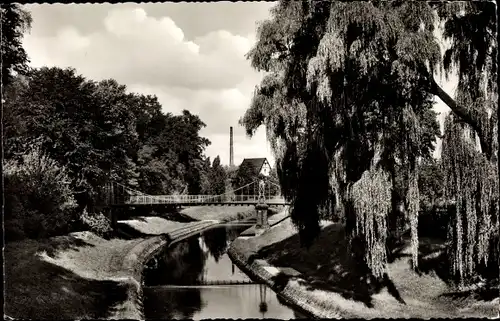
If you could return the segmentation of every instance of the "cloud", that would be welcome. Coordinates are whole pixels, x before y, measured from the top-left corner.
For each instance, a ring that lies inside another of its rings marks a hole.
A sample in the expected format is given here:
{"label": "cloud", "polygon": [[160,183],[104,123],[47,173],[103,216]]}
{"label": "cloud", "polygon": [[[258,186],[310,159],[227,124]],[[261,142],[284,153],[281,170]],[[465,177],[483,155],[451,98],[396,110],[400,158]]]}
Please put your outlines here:
{"label": "cloud", "polygon": [[[138,8],[144,9],[149,17],[160,18],[169,16],[184,33],[185,38],[191,40],[201,35],[218,30],[228,30],[234,35],[246,36],[255,31],[256,22],[265,19],[268,15],[268,10],[276,3],[268,2],[243,2],[235,3],[222,1],[207,3],[199,2],[195,4],[187,2],[181,3],[143,3],[139,4],[131,3],[112,4],[106,3],[97,5],[91,4],[52,4],[48,5],[30,4],[24,5],[32,14],[37,26],[32,32],[34,35],[43,37],[52,36],[63,26],[73,26],[81,32],[87,34],[101,30],[103,22],[109,11],[115,8],[133,9]],[[58,17],[52,20],[51,17]]]}
{"label": "cloud", "polygon": [[53,65],[78,67],[79,72],[93,79],[112,77],[124,84],[146,84],[156,86],[173,86],[194,89],[221,89],[232,88],[245,80],[245,76],[254,73],[244,55],[250,49],[252,44],[249,39],[223,30],[212,32],[196,38],[196,42],[185,39],[183,32],[170,17],[155,18],[148,16],[143,8],[119,8],[111,9],[102,23],[104,28],[99,31],[84,35],[72,26],[67,26],[58,31],[55,36],[44,37],[26,36],[25,43],[28,53],[36,52],[37,56],[29,55],[34,65]]}

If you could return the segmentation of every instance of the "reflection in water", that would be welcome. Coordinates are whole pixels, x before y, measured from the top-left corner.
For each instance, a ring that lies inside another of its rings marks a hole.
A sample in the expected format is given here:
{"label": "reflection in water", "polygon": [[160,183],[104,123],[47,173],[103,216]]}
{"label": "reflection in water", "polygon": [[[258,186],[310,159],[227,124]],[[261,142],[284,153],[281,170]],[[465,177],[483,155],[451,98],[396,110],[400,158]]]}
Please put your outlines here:
{"label": "reflection in water", "polygon": [[178,243],[165,251],[158,257],[147,263],[144,275],[145,284],[150,285],[170,284],[181,285],[193,284],[200,280],[203,273],[203,269],[207,257],[200,247],[197,238],[192,238],[182,242]]}
{"label": "reflection in water", "polygon": [[[163,319],[167,318],[174,319],[189,318],[195,320],[217,318],[230,318],[234,319],[243,318],[252,318],[293,319],[297,317],[293,310],[281,304],[277,299],[275,293],[268,289],[265,301],[260,296],[260,285],[256,284],[248,285],[212,286],[192,288],[180,288],[176,289],[165,287],[157,287],[145,288],[144,292],[145,296],[145,312],[147,319]],[[194,306],[193,302],[188,302],[189,298],[187,293],[199,293],[202,301],[199,308]],[[267,308],[264,310],[260,309],[263,305]],[[181,300],[185,300],[183,305]]]}
{"label": "reflection in water", "polygon": [[194,314],[202,309],[204,305],[203,305],[201,292],[197,289],[188,289],[174,290],[166,288],[158,287],[151,288],[145,287],[144,290],[145,299],[144,304],[144,309],[146,313],[146,318],[150,319],[154,318],[165,319],[192,319]]}
{"label": "reflection in water", "polygon": [[203,234],[204,241],[208,249],[216,262],[218,262],[221,256],[226,252],[228,245],[232,240],[228,240],[228,233],[226,233],[225,229],[219,228],[209,230],[204,233]]}
{"label": "reflection in water", "polygon": [[246,227],[232,227],[228,226],[213,229],[205,232],[200,236],[196,236],[176,244],[159,254],[156,260],[149,261],[144,273],[145,286],[144,291],[145,296],[144,307],[146,319],[182,319],[187,318],[194,319],[217,318],[267,318],[288,319],[301,317],[291,309],[281,303],[275,293],[262,284],[229,285],[225,286],[199,286],[200,283],[214,281],[243,281],[251,279],[235,266],[225,252],[230,244]]}

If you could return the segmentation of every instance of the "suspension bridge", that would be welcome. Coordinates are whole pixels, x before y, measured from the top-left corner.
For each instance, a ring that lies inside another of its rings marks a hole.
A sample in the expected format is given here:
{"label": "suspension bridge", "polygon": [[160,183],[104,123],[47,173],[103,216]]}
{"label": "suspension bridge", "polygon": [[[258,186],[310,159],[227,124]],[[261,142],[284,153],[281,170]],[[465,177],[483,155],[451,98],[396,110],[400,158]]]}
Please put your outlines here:
{"label": "suspension bridge", "polygon": [[163,204],[167,205],[184,206],[237,205],[253,205],[264,202],[271,206],[290,205],[281,194],[279,184],[267,179],[268,180],[256,180],[243,186],[219,195],[192,195],[186,194],[182,195],[150,195],[133,189],[117,182],[111,182],[105,185],[100,194],[100,203],[111,206],[130,206],[153,205],[159,205]]}

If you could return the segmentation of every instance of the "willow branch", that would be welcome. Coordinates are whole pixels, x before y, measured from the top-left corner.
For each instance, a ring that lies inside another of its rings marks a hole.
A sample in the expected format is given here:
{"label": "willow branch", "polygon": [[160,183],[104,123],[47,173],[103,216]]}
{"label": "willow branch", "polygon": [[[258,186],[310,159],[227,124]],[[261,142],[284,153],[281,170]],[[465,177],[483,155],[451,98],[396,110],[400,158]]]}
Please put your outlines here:
{"label": "willow branch", "polygon": [[432,79],[431,89],[431,93],[437,96],[463,121],[470,125],[475,131],[478,135],[480,140],[481,148],[483,152],[490,156],[492,151],[492,147],[488,138],[489,131],[488,128],[488,119],[487,115],[482,115],[486,113],[484,112],[470,109],[463,106],[459,104],[451,97],[438,85],[434,79]]}

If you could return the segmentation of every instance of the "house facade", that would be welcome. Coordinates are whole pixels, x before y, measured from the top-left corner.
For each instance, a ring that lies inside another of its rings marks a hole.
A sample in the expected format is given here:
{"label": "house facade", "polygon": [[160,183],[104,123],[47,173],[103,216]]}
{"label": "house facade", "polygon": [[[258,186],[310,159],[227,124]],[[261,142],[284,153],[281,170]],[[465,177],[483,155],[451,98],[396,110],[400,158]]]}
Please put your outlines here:
{"label": "house facade", "polygon": [[267,159],[265,158],[245,158],[241,164],[240,166],[241,166],[247,163],[251,165],[254,168],[256,176],[260,175],[269,176],[271,171],[271,167]]}

